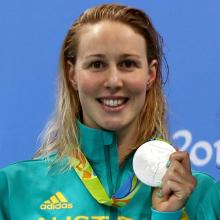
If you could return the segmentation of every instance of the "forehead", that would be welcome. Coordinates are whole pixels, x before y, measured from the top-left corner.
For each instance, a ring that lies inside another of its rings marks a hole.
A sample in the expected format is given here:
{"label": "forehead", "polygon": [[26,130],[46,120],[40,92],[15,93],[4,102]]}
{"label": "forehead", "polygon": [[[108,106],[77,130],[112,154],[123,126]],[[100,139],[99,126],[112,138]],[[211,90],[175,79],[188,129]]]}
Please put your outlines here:
{"label": "forehead", "polygon": [[126,24],[120,22],[114,21],[103,21],[93,24],[88,24],[82,27],[79,37],[78,51],[78,55],[81,55],[82,53],[103,52],[109,52],[138,53],[146,53],[146,41],[142,35],[137,32],[130,26]]}

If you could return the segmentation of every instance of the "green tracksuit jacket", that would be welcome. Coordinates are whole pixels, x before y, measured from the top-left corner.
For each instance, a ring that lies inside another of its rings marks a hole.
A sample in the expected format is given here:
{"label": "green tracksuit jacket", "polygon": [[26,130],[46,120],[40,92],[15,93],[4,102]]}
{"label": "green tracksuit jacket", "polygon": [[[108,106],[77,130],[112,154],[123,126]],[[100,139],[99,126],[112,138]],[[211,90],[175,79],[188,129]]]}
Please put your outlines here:
{"label": "green tracksuit jacket", "polygon": [[199,210],[197,217],[198,220],[220,220],[220,182],[217,182],[210,187],[204,198],[199,205]]}
{"label": "green tracksuit jacket", "polygon": [[[101,205],[91,196],[73,169],[62,170],[68,159],[64,159],[51,167],[50,165],[57,155],[55,153],[46,158],[42,157],[37,159],[16,163],[0,170],[0,220],[97,220],[166,220],[189,219],[187,218],[181,218],[182,211],[168,213],[156,212],[151,209],[151,187],[143,185],[129,203],[124,207],[118,208]],[[81,138],[81,148],[109,195],[112,195],[119,187],[133,172],[132,164],[133,154],[126,160],[123,166],[119,169],[117,147],[115,134],[111,132],[89,128],[79,123],[80,134]],[[205,197],[207,190],[214,182],[212,178],[202,173],[194,173],[198,183],[196,188],[186,203],[185,209],[190,220],[197,219],[199,203],[201,203]]]}

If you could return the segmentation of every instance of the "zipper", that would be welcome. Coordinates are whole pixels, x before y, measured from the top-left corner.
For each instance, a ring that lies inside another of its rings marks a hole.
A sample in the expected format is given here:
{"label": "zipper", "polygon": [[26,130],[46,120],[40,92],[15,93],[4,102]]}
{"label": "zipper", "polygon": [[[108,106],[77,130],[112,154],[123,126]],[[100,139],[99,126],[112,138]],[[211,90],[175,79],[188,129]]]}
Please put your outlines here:
{"label": "zipper", "polygon": [[[106,153],[106,170],[108,183],[109,193],[109,197],[113,195],[115,188],[114,190],[112,179],[112,171],[110,161],[110,147],[112,146],[106,146],[105,155]],[[118,211],[116,207],[114,207],[110,206],[109,209],[109,220],[117,220],[118,218]]]}

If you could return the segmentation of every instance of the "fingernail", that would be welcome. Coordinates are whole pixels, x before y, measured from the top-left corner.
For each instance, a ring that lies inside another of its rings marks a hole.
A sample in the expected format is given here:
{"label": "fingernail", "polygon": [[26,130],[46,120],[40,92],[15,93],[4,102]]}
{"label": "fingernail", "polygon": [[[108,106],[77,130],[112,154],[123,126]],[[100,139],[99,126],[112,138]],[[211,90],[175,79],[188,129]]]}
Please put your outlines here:
{"label": "fingernail", "polygon": [[181,193],[177,193],[177,196],[179,200],[182,200],[183,199],[183,195]]}
{"label": "fingernail", "polygon": [[161,180],[159,183],[158,181],[157,187],[161,189],[163,184]]}
{"label": "fingernail", "polygon": [[166,164],[166,168],[169,168],[171,164],[171,161],[169,159]]}
{"label": "fingernail", "polygon": [[160,198],[162,198],[163,197],[162,192],[160,189],[157,193],[157,197]]}

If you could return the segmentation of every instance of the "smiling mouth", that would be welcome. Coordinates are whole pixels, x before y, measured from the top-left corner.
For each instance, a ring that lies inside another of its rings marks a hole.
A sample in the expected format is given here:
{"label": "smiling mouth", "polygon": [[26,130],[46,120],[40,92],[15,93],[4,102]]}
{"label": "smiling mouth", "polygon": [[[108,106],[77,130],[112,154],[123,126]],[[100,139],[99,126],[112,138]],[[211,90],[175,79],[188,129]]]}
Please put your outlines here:
{"label": "smiling mouth", "polygon": [[98,102],[104,105],[105,106],[113,108],[119,107],[125,104],[128,100],[128,98],[119,98],[115,99],[107,98],[109,99],[105,98],[100,98],[96,100],[100,101]]}

